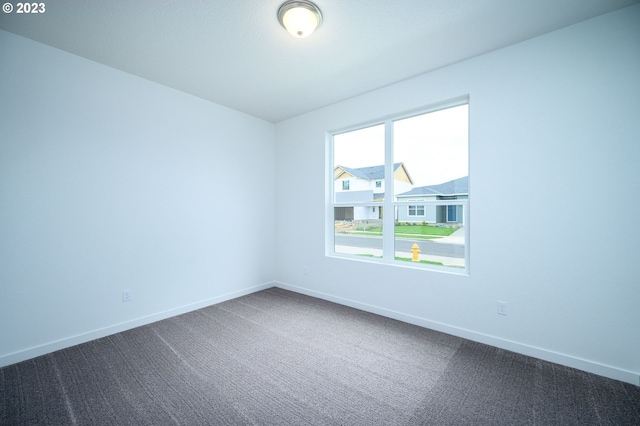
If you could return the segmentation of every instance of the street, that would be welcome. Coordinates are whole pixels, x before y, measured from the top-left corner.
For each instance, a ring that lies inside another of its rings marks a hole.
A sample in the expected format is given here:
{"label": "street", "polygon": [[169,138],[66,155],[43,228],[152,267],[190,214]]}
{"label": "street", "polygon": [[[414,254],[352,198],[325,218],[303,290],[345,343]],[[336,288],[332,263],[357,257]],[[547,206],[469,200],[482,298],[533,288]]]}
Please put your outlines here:
{"label": "street", "polygon": [[[402,252],[411,253],[411,249],[414,243],[418,244],[421,254],[425,254],[456,258],[465,258],[465,247],[461,244],[443,243],[435,242],[431,240],[422,240],[396,239],[395,248],[395,252]],[[382,249],[382,241],[381,237],[376,237],[356,235],[335,234],[335,246],[343,246]]]}

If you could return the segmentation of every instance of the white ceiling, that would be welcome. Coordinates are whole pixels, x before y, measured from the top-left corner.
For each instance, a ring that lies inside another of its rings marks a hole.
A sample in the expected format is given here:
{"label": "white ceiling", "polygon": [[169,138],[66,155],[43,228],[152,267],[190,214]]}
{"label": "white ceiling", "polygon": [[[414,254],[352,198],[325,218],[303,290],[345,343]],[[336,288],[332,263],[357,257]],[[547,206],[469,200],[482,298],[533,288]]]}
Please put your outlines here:
{"label": "white ceiling", "polygon": [[46,12],[40,15],[0,14],[0,28],[112,67],[272,122],[277,122],[431,70],[475,56],[636,3],[640,0],[316,0],[325,20],[315,33],[304,39],[293,38],[278,23],[276,13],[283,0],[45,0]]}

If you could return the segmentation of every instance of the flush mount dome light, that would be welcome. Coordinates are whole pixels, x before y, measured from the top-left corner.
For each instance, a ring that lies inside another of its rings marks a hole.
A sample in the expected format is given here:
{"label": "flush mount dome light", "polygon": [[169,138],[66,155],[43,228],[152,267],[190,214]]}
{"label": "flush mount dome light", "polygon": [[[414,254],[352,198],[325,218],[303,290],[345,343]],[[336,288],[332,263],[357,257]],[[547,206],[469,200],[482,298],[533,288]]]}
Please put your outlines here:
{"label": "flush mount dome light", "polygon": [[322,15],[320,9],[314,4],[305,0],[288,0],[278,9],[278,19],[280,23],[289,33],[298,38],[303,38],[308,36],[319,26],[322,21]]}

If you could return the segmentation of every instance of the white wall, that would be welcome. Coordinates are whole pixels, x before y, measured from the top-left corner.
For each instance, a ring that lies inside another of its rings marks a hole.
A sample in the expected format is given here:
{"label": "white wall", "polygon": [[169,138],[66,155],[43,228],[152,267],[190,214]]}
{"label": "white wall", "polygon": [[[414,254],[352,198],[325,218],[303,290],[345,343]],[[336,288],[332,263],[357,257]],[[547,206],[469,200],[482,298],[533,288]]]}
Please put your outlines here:
{"label": "white wall", "polygon": [[[274,241],[274,210],[275,128],[272,124],[2,31],[0,35],[0,366],[272,285],[275,274]],[[123,304],[120,292],[130,288],[133,300]]]}
{"label": "white wall", "polygon": [[[284,287],[347,304],[637,384],[640,371],[640,266],[638,259],[640,159],[640,6],[634,6],[442,69],[276,124],[277,281]],[[324,257],[326,181],[332,177],[325,165],[325,132],[468,94],[470,98],[470,276],[464,276]],[[508,301],[508,317],[496,315],[496,301]],[[304,215],[283,214],[299,210],[304,205]]]}

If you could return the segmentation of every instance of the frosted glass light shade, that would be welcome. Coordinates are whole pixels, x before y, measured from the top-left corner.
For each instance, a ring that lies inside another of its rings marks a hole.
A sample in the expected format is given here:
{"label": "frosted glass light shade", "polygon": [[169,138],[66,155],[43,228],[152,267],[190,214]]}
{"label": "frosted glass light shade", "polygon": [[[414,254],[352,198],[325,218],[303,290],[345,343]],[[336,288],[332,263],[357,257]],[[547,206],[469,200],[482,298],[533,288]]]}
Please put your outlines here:
{"label": "frosted glass light shade", "polygon": [[299,1],[291,0],[284,3],[280,8],[278,12],[278,18],[282,26],[293,36],[299,38],[303,38],[309,36],[315,30],[322,20],[322,16],[320,11],[315,4],[301,0]]}

